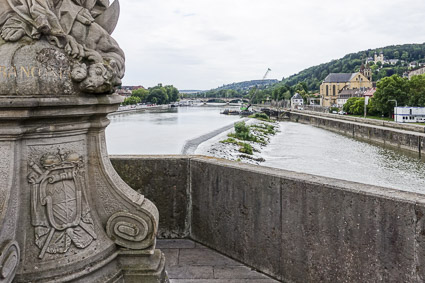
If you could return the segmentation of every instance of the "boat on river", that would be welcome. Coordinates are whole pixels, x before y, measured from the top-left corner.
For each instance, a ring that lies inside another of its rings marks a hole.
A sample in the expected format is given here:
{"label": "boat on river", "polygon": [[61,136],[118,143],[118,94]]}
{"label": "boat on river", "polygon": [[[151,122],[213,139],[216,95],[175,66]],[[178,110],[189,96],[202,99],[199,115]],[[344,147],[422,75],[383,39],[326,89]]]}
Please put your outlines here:
{"label": "boat on river", "polygon": [[221,112],[220,113],[220,114],[229,115],[233,115],[248,116],[252,115],[256,112],[255,111],[245,110],[240,111],[238,110],[234,110],[226,109]]}
{"label": "boat on river", "polygon": [[240,111],[236,110],[224,109],[224,110],[220,112],[220,114],[229,115],[240,115]]}

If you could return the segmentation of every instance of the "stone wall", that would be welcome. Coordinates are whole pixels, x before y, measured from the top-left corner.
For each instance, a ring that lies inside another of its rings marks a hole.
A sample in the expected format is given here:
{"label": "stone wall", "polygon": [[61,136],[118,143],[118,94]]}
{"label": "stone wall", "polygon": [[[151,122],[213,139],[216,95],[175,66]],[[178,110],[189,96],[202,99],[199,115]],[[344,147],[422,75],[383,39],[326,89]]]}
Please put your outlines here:
{"label": "stone wall", "polygon": [[[291,121],[309,124],[322,128],[334,131],[365,140],[379,143],[385,146],[395,147],[414,152],[418,152],[422,154],[424,148],[425,134],[423,133],[424,127],[416,125],[398,124],[385,121],[368,121],[373,119],[366,119],[338,116],[320,113],[303,113],[300,111],[295,112],[291,111],[288,115]],[[362,123],[366,121],[367,120],[367,123]],[[362,120],[360,122],[356,120]]]}
{"label": "stone wall", "polygon": [[191,194],[190,193],[190,185],[189,158],[182,156],[164,156],[160,157],[150,156],[115,156],[111,158],[112,164],[121,177],[129,186],[149,199],[157,206],[160,212],[161,221],[159,223],[158,238],[184,238],[189,236],[189,231],[190,223],[189,219],[191,207],[189,207]]}
{"label": "stone wall", "polygon": [[160,229],[162,236],[187,236],[269,275],[285,282],[423,282],[425,278],[425,196],[384,188],[282,170],[225,161],[212,158],[192,156],[170,157],[155,157],[119,156],[111,159],[118,172],[131,186],[145,194],[154,201],[160,212]]}
{"label": "stone wall", "polygon": [[392,121],[373,119],[367,118],[366,120],[362,117],[356,117],[345,115],[332,114],[327,112],[324,113],[315,111],[301,110],[292,109],[287,113],[296,113],[306,115],[311,115],[328,118],[335,119],[364,124],[378,126],[387,127],[387,128],[403,130],[417,132],[421,133],[425,133],[425,126],[419,124],[411,123],[397,123]]}

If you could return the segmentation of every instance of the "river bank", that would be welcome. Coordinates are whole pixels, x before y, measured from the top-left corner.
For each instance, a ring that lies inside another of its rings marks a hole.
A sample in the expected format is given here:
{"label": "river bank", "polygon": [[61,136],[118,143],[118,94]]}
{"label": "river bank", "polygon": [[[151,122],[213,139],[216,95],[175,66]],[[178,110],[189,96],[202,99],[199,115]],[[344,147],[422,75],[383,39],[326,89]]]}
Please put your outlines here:
{"label": "river bank", "polygon": [[117,111],[110,114],[108,115],[110,116],[118,114],[126,113],[131,112],[147,110],[162,110],[166,109],[171,108],[171,105],[169,104],[157,105],[149,105],[143,104],[145,105],[132,105],[120,106]]}

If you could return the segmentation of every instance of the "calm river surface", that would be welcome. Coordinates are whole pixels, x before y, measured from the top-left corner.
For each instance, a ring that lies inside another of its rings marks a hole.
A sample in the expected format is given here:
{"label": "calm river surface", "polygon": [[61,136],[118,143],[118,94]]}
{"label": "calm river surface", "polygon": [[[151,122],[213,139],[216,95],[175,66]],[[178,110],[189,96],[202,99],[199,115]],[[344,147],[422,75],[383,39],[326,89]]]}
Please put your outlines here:
{"label": "calm river surface", "polygon": [[425,193],[425,163],[413,154],[385,148],[380,146],[359,141],[352,138],[308,125],[290,122],[280,122],[280,133],[273,138],[271,142],[263,152],[263,156],[266,160],[262,165],[334,178],[416,192]]}
{"label": "calm river surface", "polygon": [[[425,163],[412,155],[360,141],[328,131],[303,124],[288,122],[280,122],[280,133],[273,137],[270,144],[263,150],[263,157],[267,160],[262,165],[278,168],[381,186],[416,192],[425,193]],[[106,136],[109,154],[179,154],[186,140],[195,138],[234,122],[240,118],[236,116],[220,115],[221,107],[182,107],[168,110],[137,112],[114,115],[110,116],[111,124],[107,129]]]}
{"label": "calm river surface", "polygon": [[107,127],[106,134],[107,145],[109,154],[180,154],[186,140],[195,138],[227,125],[231,124],[240,119],[239,116],[220,115],[220,111],[224,110],[224,107],[212,106],[202,106],[200,107],[185,107],[171,108],[167,110],[149,110],[110,115],[111,124]]}

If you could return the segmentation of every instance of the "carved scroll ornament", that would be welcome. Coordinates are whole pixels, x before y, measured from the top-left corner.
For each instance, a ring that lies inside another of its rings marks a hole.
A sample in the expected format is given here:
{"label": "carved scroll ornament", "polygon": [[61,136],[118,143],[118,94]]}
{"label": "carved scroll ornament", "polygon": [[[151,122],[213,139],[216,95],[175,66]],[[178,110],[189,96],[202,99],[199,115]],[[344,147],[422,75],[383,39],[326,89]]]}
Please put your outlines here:
{"label": "carved scroll ornament", "polygon": [[20,249],[18,243],[15,241],[10,241],[5,244],[0,250],[0,283],[7,283],[12,282],[16,272],[20,259]]}
{"label": "carved scroll ornament", "polygon": [[118,245],[130,249],[136,250],[140,250],[145,249],[149,247],[154,243],[155,237],[152,225],[148,224],[152,221],[146,214],[146,219],[142,218],[143,217],[127,212],[123,211],[114,213],[108,220],[106,228],[107,235]]}

